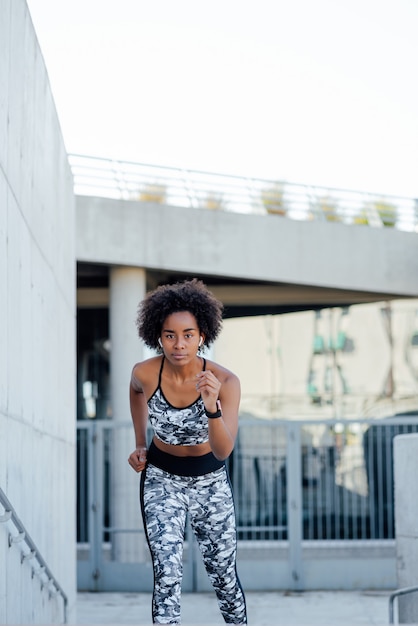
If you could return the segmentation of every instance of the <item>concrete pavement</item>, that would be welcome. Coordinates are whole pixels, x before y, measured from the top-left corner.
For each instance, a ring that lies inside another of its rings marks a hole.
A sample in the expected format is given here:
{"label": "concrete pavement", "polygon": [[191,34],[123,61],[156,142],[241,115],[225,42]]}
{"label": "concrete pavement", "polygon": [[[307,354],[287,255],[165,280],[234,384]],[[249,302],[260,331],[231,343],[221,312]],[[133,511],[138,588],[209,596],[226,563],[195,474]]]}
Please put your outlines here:
{"label": "concrete pavement", "polygon": [[[281,592],[246,592],[249,625],[256,626],[285,624],[289,626],[319,625],[324,626],[348,626],[362,624],[385,626],[389,623],[389,591],[352,591]],[[117,625],[128,624],[151,625],[151,595],[147,593],[93,593],[81,592],[77,598],[77,624],[110,624]],[[182,597],[182,625],[203,624],[213,626],[224,624],[218,608],[215,596],[211,593],[184,593]]]}

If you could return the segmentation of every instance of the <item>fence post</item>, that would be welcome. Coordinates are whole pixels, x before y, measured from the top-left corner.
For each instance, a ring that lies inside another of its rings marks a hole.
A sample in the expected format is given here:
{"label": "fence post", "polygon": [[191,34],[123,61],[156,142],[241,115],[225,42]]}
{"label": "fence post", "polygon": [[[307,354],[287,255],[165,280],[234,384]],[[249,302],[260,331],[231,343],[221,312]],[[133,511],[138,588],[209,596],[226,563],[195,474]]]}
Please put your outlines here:
{"label": "fence post", "polygon": [[88,446],[88,477],[87,477],[89,488],[88,526],[90,550],[89,561],[91,575],[90,584],[90,591],[99,591],[99,580],[101,572],[102,528],[101,516],[103,499],[103,471],[102,456],[101,452],[103,447],[103,433],[102,429],[98,428],[96,422],[92,422],[89,429]]}
{"label": "fence post", "polygon": [[302,562],[302,514],[303,510],[302,503],[302,473],[301,450],[301,428],[299,423],[290,421],[287,427],[287,452],[286,465],[287,487],[287,521],[289,548],[289,563],[291,574],[292,588],[296,590],[300,590],[304,589],[304,580]]}

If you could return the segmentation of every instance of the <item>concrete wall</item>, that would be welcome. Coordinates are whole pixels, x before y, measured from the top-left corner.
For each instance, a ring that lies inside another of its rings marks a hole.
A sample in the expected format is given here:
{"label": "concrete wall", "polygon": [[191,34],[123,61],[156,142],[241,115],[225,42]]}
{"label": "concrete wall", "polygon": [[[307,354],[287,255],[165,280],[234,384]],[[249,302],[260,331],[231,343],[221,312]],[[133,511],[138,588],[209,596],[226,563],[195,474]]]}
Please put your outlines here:
{"label": "concrete wall", "polygon": [[[416,497],[415,479],[418,468],[418,434],[398,435],[394,440],[394,464],[395,498],[396,547],[397,559],[397,585],[399,589],[418,586],[418,501]],[[398,597],[398,623],[418,623],[418,591]]]}
{"label": "concrete wall", "polygon": [[[75,602],[75,312],[75,214],[72,178],[46,71],[25,0],[2,0],[0,4],[0,351],[0,485],[53,573],[69,598],[70,616]],[[37,577],[31,578],[32,560],[20,565],[21,543],[8,547],[8,524],[0,524],[0,623],[57,623],[60,598],[49,600]]]}

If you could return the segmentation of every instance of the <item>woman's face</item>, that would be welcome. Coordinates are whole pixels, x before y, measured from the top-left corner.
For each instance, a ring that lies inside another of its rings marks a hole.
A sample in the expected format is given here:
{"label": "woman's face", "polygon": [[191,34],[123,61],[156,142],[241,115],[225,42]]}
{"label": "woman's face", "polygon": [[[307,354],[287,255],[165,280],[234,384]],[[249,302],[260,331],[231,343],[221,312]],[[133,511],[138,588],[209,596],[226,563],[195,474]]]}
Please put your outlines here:
{"label": "woman's face", "polygon": [[204,339],[199,330],[195,316],[187,311],[172,313],[165,320],[162,327],[161,336],[161,341],[164,354],[172,363],[176,363],[180,365],[187,363],[196,356],[201,338],[203,343]]}

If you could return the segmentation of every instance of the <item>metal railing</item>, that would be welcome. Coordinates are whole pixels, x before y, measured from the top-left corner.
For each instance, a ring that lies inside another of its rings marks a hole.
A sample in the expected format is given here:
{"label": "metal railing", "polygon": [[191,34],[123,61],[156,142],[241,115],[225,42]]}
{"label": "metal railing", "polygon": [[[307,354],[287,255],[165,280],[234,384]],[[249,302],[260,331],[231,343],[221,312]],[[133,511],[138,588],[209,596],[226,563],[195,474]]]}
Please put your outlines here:
{"label": "metal railing", "polygon": [[165,204],[181,207],[289,217],[296,220],[320,220],[339,223],[377,227],[386,226],[408,231],[418,232],[418,199],[291,183],[284,181],[235,176],[102,158],[70,154],[69,159],[74,179],[75,194]]}
{"label": "metal railing", "polygon": [[394,613],[394,609],[395,599],[396,599],[402,596],[407,595],[411,593],[418,593],[418,586],[413,586],[411,587],[407,587],[398,589],[390,594],[389,599],[389,624],[395,624],[394,620],[395,616]]}
{"label": "metal railing", "polygon": [[[340,558],[338,550],[375,550],[374,559],[382,558],[386,548],[394,546],[393,440],[396,435],[418,431],[418,417],[397,416],[388,419],[328,420],[272,420],[241,418],[239,433],[234,451],[227,463],[236,505],[237,531],[242,553],[247,549],[255,551],[264,559],[280,545],[289,550],[289,565],[295,572],[303,570],[302,548],[320,550],[332,546],[336,559]],[[125,564],[117,555],[117,546],[122,542],[128,555],[134,554],[138,546],[145,543],[137,509],[139,504],[133,499],[118,500],[120,488],[113,489],[112,484],[125,485],[129,475],[121,480],[119,475],[125,464],[121,462],[132,447],[132,427],[130,423],[110,420],[83,420],[78,423],[78,544],[89,553],[90,569],[99,579],[102,568]]]}
{"label": "metal railing", "polygon": [[38,563],[38,568],[32,567],[32,577],[37,575],[41,582],[41,591],[46,585],[50,597],[57,595],[62,596],[63,603],[64,623],[67,623],[67,614],[68,598],[60,585],[52,573],[37,547],[20,520],[10,502],[2,489],[0,487],[0,503],[5,511],[0,517],[0,523],[10,523],[17,531],[16,535],[10,530],[8,540],[9,549],[16,544],[22,544],[21,555],[21,564],[32,559]]}
{"label": "metal railing", "polygon": [[[234,451],[229,460],[229,472],[235,495],[239,538],[247,540],[288,539],[288,500],[291,479],[300,463],[299,484],[295,485],[301,505],[302,540],[378,540],[394,538],[393,465],[393,439],[396,435],[418,432],[418,417],[400,416],[386,419],[332,420],[285,420],[241,419],[239,432]],[[122,437],[127,451],[130,447],[131,425],[107,420],[83,421],[78,423],[78,535],[81,542],[90,541],[87,520],[89,492],[93,487],[86,478],[89,464],[92,460],[91,431],[102,432],[103,448],[101,455],[103,467],[97,469],[105,482],[110,479],[112,468],[112,452],[116,429]],[[109,531],[113,495],[109,484],[103,484],[105,500],[102,505],[105,532]],[[289,448],[289,429],[294,430],[298,445],[296,449]],[[299,458],[293,458],[296,451]]]}

